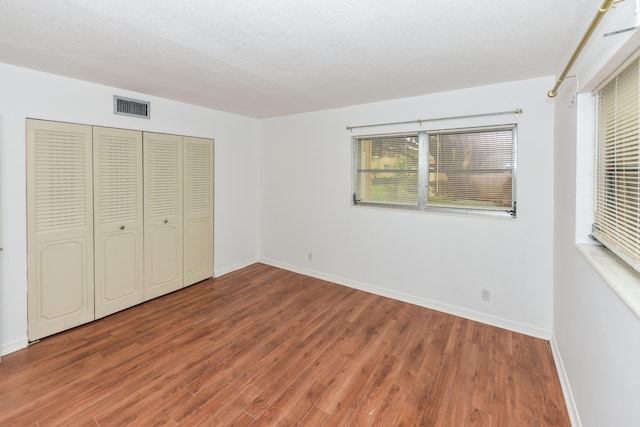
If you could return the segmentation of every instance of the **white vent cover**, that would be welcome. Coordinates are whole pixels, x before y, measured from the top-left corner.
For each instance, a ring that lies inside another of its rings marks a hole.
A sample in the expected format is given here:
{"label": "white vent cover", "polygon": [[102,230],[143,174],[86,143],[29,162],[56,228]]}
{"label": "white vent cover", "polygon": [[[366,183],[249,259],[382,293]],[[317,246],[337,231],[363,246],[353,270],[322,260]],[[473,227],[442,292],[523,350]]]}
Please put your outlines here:
{"label": "white vent cover", "polygon": [[114,95],[113,100],[114,98],[114,114],[124,115],[150,119],[150,102],[136,100]]}

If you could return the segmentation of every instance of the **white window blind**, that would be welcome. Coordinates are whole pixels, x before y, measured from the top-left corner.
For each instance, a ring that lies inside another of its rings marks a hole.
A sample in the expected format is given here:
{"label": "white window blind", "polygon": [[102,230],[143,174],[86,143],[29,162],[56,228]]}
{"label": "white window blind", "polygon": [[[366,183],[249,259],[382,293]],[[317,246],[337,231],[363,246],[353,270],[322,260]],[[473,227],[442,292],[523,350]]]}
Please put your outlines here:
{"label": "white window blind", "polygon": [[593,236],[637,270],[640,270],[640,176],[639,169],[640,157],[639,140],[640,118],[640,60],[635,60],[602,89],[598,94],[598,127],[597,138],[595,222]]}
{"label": "white window blind", "polygon": [[430,135],[429,140],[429,203],[433,206],[442,206],[459,208],[501,210],[509,209],[513,204],[514,185],[513,172],[515,168],[515,152],[514,148],[515,128],[511,126],[503,129],[484,130],[484,129],[443,132]]}
{"label": "white window blind", "polygon": [[360,136],[355,138],[355,180],[354,203],[359,204],[427,210],[451,210],[515,215],[516,125],[458,129],[439,131],[427,131],[389,135]]}

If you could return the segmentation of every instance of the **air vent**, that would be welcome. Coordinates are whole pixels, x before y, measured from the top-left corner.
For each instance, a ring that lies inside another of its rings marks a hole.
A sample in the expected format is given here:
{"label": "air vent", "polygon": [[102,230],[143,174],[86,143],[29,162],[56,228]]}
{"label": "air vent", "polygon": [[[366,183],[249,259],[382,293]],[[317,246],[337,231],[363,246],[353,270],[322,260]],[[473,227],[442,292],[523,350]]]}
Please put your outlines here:
{"label": "air vent", "polygon": [[143,101],[126,98],[114,95],[114,114],[124,115],[150,119],[150,103]]}

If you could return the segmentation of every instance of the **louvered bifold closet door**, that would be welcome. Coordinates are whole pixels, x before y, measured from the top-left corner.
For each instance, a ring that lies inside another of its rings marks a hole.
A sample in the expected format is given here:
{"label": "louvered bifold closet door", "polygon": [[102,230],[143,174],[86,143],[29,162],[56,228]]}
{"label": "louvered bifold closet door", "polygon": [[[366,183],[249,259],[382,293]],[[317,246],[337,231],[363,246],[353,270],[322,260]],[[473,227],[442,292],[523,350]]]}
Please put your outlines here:
{"label": "louvered bifold closet door", "polygon": [[144,133],[143,138],[144,166],[144,200],[145,222],[145,299],[150,299],[180,289],[183,285],[183,253],[182,176],[182,137],[174,135]]}
{"label": "louvered bifold closet door", "polygon": [[91,127],[30,119],[26,122],[28,249],[28,339],[32,341],[93,320],[94,316],[93,259],[93,223]]}
{"label": "louvered bifold closet door", "polygon": [[129,307],[143,301],[143,199],[142,176],[142,132],[109,128],[93,127],[94,158],[94,215],[95,237],[95,299],[96,319]]}
{"label": "louvered bifold closet door", "polygon": [[183,137],[184,165],[184,285],[186,286],[213,276],[213,232],[214,228],[213,205],[213,140],[200,138]]}

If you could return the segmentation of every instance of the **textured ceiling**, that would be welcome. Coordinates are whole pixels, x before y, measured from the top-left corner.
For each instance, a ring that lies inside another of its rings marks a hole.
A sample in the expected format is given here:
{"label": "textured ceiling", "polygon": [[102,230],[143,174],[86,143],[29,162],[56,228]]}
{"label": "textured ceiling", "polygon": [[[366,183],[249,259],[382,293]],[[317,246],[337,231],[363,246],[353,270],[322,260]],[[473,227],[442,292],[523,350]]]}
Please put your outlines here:
{"label": "textured ceiling", "polygon": [[559,74],[601,3],[597,0],[315,0],[0,0],[0,62],[7,63],[258,118],[262,118],[391,99],[520,79]]}

